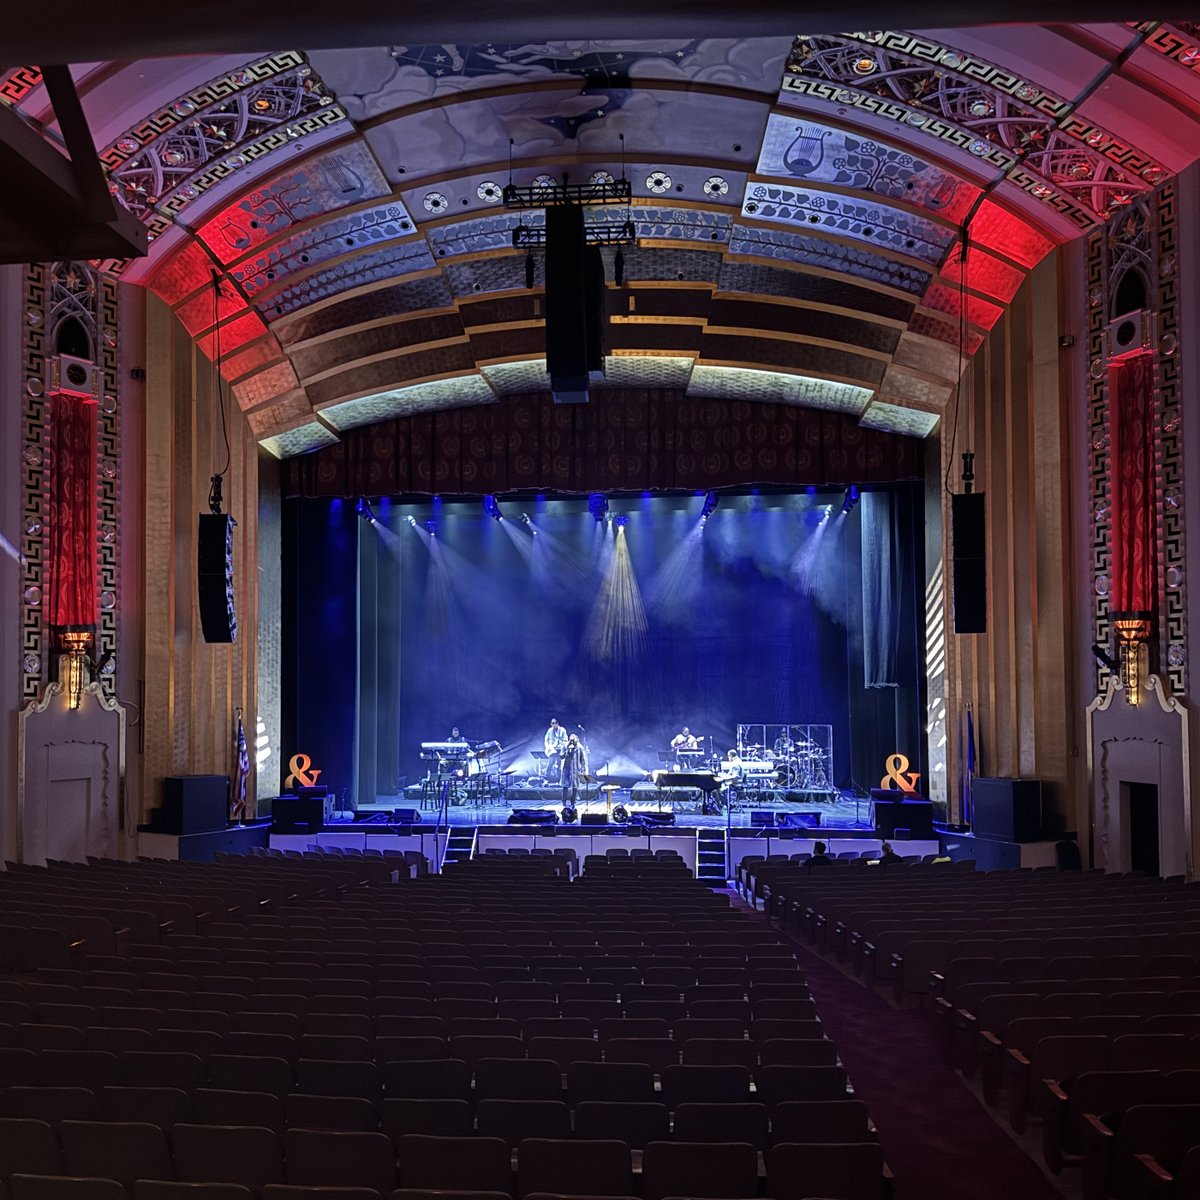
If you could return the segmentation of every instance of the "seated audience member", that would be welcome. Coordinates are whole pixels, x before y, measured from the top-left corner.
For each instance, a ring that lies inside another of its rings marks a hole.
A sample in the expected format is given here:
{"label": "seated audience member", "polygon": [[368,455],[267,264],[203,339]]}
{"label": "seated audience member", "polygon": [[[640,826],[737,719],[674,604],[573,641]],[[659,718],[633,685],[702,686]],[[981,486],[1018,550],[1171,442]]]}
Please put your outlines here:
{"label": "seated audience member", "polygon": [[888,841],[882,843],[880,855],[878,860],[881,865],[885,865],[902,862],[902,857],[896,854],[892,846]]}
{"label": "seated audience member", "polygon": [[814,842],[813,855],[809,860],[807,865],[810,870],[816,866],[820,866],[831,865],[833,861],[827,852],[827,844],[821,841]]}

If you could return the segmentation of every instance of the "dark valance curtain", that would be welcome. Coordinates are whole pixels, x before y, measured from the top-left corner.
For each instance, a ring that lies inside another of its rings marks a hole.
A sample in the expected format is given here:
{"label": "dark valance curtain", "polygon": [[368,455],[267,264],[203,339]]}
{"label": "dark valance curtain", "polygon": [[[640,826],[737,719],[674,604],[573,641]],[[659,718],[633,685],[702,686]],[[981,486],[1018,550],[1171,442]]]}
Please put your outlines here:
{"label": "dark valance curtain", "polygon": [[88,626],[96,624],[96,520],[97,498],[96,456],[97,442],[97,402],[62,392],[51,397],[50,426],[51,471],[47,505],[47,615],[53,626]]}
{"label": "dark valance curtain", "polygon": [[1154,378],[1152,354],[1140,354],[1119,362],[1110,369],[1109,380],[1114,414],[1112,456],[1113,467],[1110,608],[1113,613],[1156,612],[1155,512],[1154,409]]}
{"label": "dark valance curtain", "polygon": [[514,490],[589,491],[693,490],[754,484],[788,487],[883,483],[922,478],[922,441],[863,427],[851,416],[788,405],[687,397],[681,390],[607,389],[595,391],[589,404],[555,406],[549,392],[510,396],[495,404],[402,417],[346,432],[340,443],[287,462],[285,487],[289,496],[309,497],[501,493]]}
{"label": "dark valance curtain", "polygon": [[896,670],[900,628],[899,616],[902,603],[902,571],[899,526],[894,513],[896,498],[891,491],[865,492],[861,498],[861,570],[864,683],[867,688],[897,687]]}

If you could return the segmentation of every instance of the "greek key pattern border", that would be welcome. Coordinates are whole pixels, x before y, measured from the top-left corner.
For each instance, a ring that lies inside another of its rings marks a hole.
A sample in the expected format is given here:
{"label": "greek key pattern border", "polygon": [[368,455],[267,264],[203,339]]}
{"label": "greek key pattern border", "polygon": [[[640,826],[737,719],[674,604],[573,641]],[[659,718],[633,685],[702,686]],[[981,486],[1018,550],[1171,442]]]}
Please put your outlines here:
{"label": "greek key pattern border", "polygon": [[10,105],[16,105],[42,83],[42,73],[37,66],[24,66],[14,70],[0,81],[0,102]]}
{"label": "greek key pattern border", "polygon": [[[305,59],[300,52],[292,50],[283,52],[248,64],[178,97],[122,134],[99,155],[102,165],[109,171],[140,152],[143,147],[174,128],[194,119],[205,110],[237,94],[284,72],[304,65]],[[137,146],[126,151],[118,147],[127,139],[137,142]]]}
{"label": "greek key pattern border", "polygon": [[1145,22],[1133,23],[1132,27],[1139,32],[1146,34],[1145,46],[1171,60],[1187,70],[1195,71],[1200,69],[1200,55],[1197,41],[1169,23],[1151,21]]}
{"label": "greek key pattern border", "polygon": [[[1089,371],[1089,419],[1088,432],[1090,449],[1092,569],[1091,584],[1096,641],[1102,646],[1108,645],[1110,640],[1108,589],[1101,581],[1109,579],[1110,561],[1111,510],[1109,500],[1111,483],[1109,445],[1107,369],[1100,371]],[[1105,363],[1105,333],[1108,265],[1103,230],[1090,234],[1087,244],[1086,284],[1089,300],[1087,338],[1088,364]],[[1094,668],[1096,694],[1102,691],[1106,670],[1098,662]]]}
{"label": "greek key pattern border", "polygon": [[[1163,187],[1157,196],[1155,237],[1157,282],[1157,331],[1159,339],[1156,368],[1159,424],[1156,433],[1156,464],[1158,479],[1158,548],[1159,592],[1164,598],[1164,610],[1159,632],[1159,672],[1167,674],[1173,694],[1187,693],[1187,575],[1185,567],[1185,535],[1183,429],[1184,414],[1180,379],[1177,222],[1179,201],[1175,187]],[[1180,646],[1179,662],[1171,662],[1171,646]]]}
{"label": "greek key pattern border", "polygon": [[[48,451],[47,402],[44,394],[48,272],[43,264],[27,266],[24,283],[24,313],[41,315],[37,321],[23,320],[23,361],[25,380],[38,394],[33,394],[29,385],[23,388],[21,476],[22,485],[21,530],[22,569],[21,622],[21,662],[16,665],[20,673],[22,702],[36,701],[48,676],[48,649],[41,604],[29,605],[25,598],[30,588],[36,588],[45,596],[44,548],[46,469]],[[37,672],[27,672],[24,664],[32,658],[37,660]]]}
{"label": "greek key pattern border", "polygon": [[[49,404],[45,389],[47,356],[54,334],[48,326],[49,267],[36,263],[27,268],[24,289],[23,362],[25,379],[22,426],[22,530],[21,661],[19,665],[22,701],[37,700],[50,674],[54,649],[45,621],[44,606],[47,596],[45,549],[49,452]],[[74,268],[91,274],[97,285],[96,361],[102,372],[102,397],[113,397],[117,402],[99,404],[96,475],[97,497],[97,585],[99,597],[111,594],[112,604],[99,604],[93,658],[117,654],[117,615],[120,605],[119,577],[120,521],[120,407],[118,366],[119,284],[80,262]],[[115,695],[115,672],[99,676],[105,695]],[[24,600],[29,588],[38,588],[42,601],[31,605]],[[26,659],[37,659],[37,671],[25,671]],[[28,320],[28,314],[40,314],[40,319]]]}
{"label": "greek key pattern border", "polygon": [[[120,428],[120,404],[118,367],[119,287],[116,279],[96,274],[100,289],[97,303],[98,365],[103,369],[103,393],[116,399],[115,405],[100,404],[98,436],[98,465],[97,531],[98,557],[97,585],[100,596],[111,594],[114,602],[109,606],[100,605],[93,659],[97,661],[106,654],[117,655],[117,617],[121,603],[118,566],[121,531],[120,510],[122,470]],[[106,696],[115,696],[115,675],[114,671],[99,677]],[[110,462],[114,469],[111,473],[101,468]]]}

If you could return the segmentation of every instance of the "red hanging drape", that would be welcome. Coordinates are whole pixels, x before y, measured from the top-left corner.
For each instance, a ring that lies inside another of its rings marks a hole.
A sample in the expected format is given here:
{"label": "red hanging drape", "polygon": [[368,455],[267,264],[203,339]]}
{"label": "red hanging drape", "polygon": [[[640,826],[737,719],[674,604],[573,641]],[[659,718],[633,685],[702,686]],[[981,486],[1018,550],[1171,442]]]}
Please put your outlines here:
{"label": "red hanging drape", "polygon": [[96,476],[97,412],[96,400],[58,392],[51,397],[49,493],[47,499],[47,619],[52,626],[95,626],[97,617],[96,572],[97,551],[96,536],[97,480]]}
{"label": "red hanging drape", "polygon": [[1154,412],[1154,380],[1152,355],[1148,353],[1128,357],[1109,368],[1111,413],[1112,493],[1110,608],[1113,612],[1155,612],[1156,608]]}

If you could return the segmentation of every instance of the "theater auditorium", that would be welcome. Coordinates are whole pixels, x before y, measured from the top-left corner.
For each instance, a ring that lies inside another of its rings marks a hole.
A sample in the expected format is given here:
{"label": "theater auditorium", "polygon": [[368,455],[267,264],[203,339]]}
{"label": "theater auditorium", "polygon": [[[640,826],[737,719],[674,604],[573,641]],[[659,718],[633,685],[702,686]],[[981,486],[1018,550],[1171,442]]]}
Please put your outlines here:
{"label": "theater auditorium", "polygon": [[0,1200],[1200,1200],[1200,892],[1195,893],[1200,724],[1190,718],[1190,564],[1200,543],[1200,417],[1200,22],[1147,19],[1107,0],[987,5],[641,5],[297,3],[262,12],[221,0],[150,11],[55,0],[5,11],[0,49]]}

